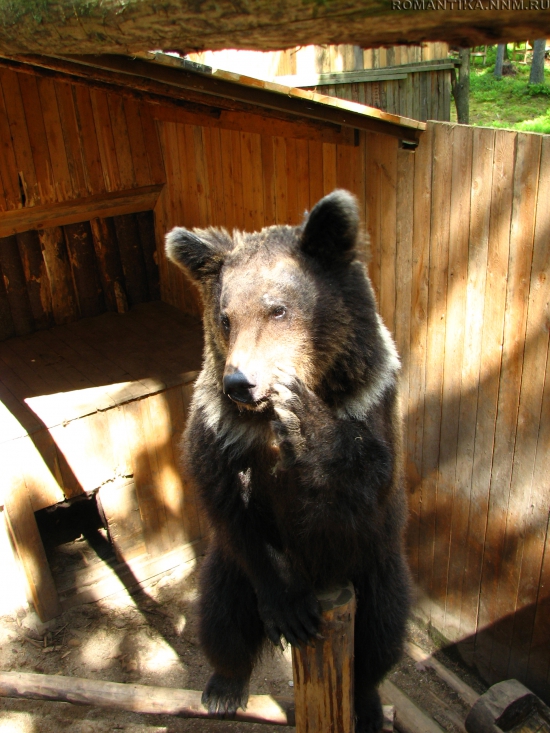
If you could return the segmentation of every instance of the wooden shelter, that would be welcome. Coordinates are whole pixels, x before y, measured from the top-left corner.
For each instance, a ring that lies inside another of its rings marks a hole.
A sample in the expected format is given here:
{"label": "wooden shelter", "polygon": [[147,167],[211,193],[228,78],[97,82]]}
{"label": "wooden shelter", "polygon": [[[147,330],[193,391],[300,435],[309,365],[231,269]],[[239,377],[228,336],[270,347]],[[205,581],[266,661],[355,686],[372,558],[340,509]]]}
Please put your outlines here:
{"label": "wooden shelter", "polygon": [[[177,469],[176,448],[200,354],[199,303],[191,284],[163,258],[162,239],[172,225],[220,225],[250,230],[274,223],[299,223],[304,210],[339,185],[357,194],[371,241],[370,271],[384,320],[394,334],[403,360],[403,391],[411,517],[409,532],[410,562],[419,590],[418,614],[492,681],[515,676],[548,702],[550,698],[550,551],[549,516],[550,396],[548,282],[550,275],[550,137],[542,135],[410,120],[352,103],[220,72],[208,75],[171,56],[0,59],[0,266],[2,270],[0,363],[3,407],[2,461],[6,469],[4,508],[37,607],[45,618],[72,604],[142,580],[200,552],[205,531],[190,488],[182,485]],[[116,553],[108,576],[102,562],[59,579],[47,562],[35,512],[88,495],[98,496]]]}

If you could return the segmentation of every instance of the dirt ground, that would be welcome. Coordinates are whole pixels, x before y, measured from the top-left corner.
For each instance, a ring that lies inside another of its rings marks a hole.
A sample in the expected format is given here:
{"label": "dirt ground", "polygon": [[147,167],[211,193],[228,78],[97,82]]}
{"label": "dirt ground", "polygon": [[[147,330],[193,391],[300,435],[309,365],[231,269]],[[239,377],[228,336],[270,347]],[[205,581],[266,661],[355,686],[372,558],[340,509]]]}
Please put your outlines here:
{"label": "dirt ground", "polygon": [[[96,603],[79,606],[66,612],[47,627],[40,624],[34,613],[21,613],[0,618],[0,670],[66,675],[95,679],[202,690],[211,671],[198,646],[196,626],[196,569],[189,574],[181,570],[173,571],[133,596],[123,592]],[[131,733],[176,733],[180,731],[208,731],[212,733],[238,731],[273,733],[293,729],[265,725],[170,718],[166,716],[147,716],[71,704],[8,699],[0,699],[0,733],[106,733],[112,731]],[[464,733],[463,722],[467,711],[457,696],[434,673],[406,657],[389,678],[436,719],[442,728],[450,733]],[[292,695],[292,669],[289,648],[283,653],[268,654],[253,675],[250,692],[257,694]],[[438,658],[479,692],[483,691],[483,685],[456,660],[438,651]],[[410,636],[412,641],[430,653],[436,650],[428,635],[411,623]]]}

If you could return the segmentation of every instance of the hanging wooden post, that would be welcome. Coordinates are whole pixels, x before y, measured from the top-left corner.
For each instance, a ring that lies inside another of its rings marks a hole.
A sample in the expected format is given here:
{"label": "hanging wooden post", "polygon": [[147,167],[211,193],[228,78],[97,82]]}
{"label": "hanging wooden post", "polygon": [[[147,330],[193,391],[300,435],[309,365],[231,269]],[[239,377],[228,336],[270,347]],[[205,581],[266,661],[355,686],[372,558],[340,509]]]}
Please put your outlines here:
{"label": "hanging wooden post", "polygon": [[355,729],[354,696],[354,623],[356,604],[354,587],[350,584],[318,595],[324,617],[321,630],[323,638],[315,641],[312,646],[292,649],[294,678],[296,733],[317,733],[324,730],[333,733],[353,733]]}

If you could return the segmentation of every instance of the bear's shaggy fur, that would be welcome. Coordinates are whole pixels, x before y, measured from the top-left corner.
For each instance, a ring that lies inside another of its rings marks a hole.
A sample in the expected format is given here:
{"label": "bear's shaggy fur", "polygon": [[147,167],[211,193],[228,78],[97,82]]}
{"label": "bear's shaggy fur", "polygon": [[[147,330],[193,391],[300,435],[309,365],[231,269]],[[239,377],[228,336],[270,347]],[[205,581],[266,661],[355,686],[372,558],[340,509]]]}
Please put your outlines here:
{"label": "bear's shaggy fur", "polygon": [[303,644],[319,633],[320,611],[314,591],[351,580],[357,592],[355,683],[357,731],[379,731],[383,720],[376,686],[401,654],[409,601],[408,573],[402,547],[406,512],[402,472],[402,454],[397,389],[399,361],[393,341],[377,313],[372,287],[357,253],[360,244],[358,207],[352,194],[339,190],[322,199],[299,227],[275,226],[251,233],[176,228],[167,235],[167,254],[200,286],[204,304],[205,353],[184,438],[186,469],[198,488],[212,527],[211,547],[202,569],[200,597],[200,641],[215,671],[202,696],[211,712],[230,716],[247,701],[249,676],[265,642]]}

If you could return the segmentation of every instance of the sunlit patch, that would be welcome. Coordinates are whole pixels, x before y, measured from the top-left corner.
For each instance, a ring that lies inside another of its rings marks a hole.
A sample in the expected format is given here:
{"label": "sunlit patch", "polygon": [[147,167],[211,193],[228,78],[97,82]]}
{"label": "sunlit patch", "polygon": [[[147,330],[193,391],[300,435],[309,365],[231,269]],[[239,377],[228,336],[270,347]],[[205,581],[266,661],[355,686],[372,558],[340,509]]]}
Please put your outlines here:
{"label": "sunlit patch", "polygon": [[179,663],[179,658],[176,652],[166,644],[155,643],[151,645],[153,648],[149,650],[145,659],[143,666],[144,669],[151,672],[158,672],[163,671],[172,666]]}
{"label": "sunlit patch", "polygon": [[121,640],[120,632],[111,631],[102,629],[96,632],[91,632],[89,637],[83,644],[81,648],[81,661],[92,670],[107,669],[113,665],[113,659],[116,657]]}
{"label": "sunlit patch", "polygon": [[186,626],[187,622],[185,615],[181,614],[177,619],[174,625],[175,627],[176,632],[180,635],[182,634]]}
{"label": "sunlit patch", "polygon": [[37,729],[31,713],[23,712],[9,712],[3,709],[0,721],[0,733],[36,733]]}

